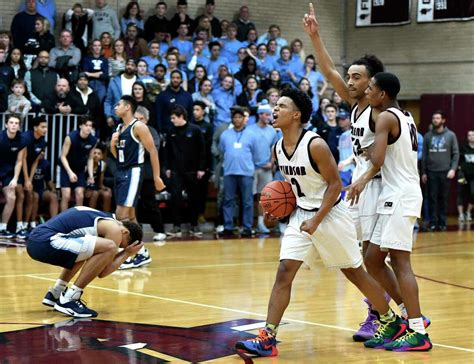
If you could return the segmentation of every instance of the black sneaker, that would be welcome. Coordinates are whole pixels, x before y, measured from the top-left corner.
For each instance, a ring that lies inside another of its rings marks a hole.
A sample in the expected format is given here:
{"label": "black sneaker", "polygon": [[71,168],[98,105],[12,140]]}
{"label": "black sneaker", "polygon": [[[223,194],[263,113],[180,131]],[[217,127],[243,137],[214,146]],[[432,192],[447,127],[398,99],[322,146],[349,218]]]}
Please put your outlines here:
{"label": "black sneaker", "polygon": [[437,230],[439,228],[435,225],[431,225],[429,229],[432,233],[433,232]]}
{"label": "black sneaker", "polygon": [[57,303],[59,299],[59,294],[58,297],[55,297],[52,290],[50,288],[46,294],[42,301],[42,304],[50,307],[54,307],[56,303]]}
{"label": "black sneaker", "polygon": [[29,234],[28,230],[25,228],[22,229],[16,232],[16,238],[20,239],[24,239],[28,238]]}
{"label": "black sneaker", "polygon": [[95,317],[99,316],[97,312],[88,308],[83,301],[79,300],[71,300],[65,303],[61,303],[61,296],[54,305],[54,309],[66,315],[80,318]]}
{"label": "black sneaker", "polygon": [[203,234],[202,231],[199,229],[200,228],[195,226],[190,228],[189,233],[190,236],[198,237],[202,237]]}
{"label": "black sneaker", "polygon": [[447,226],[445,225],[441,225],[439,228],[439,230],[443,232],[447,230]]}
{"label": "black sneaker", "polygon": [[247,229],[245,229],[241,232],[240,236],[241,234],[241,237],[251,237],[252,235],[252,231]]}
{"label": "black sneaker", "polygon": [[166,233],[166,235],[170,237],[170,238],[174,238],[175,237],[179,238],[183,235],[182,234],[180,227],[176,226],[174,226],[172,230]]}
{"label": "black sneaker", "polygon": [[217,233],[218,237],[222,238],[235,237],[234,231],[225,229],[222,231]]}
{"label": "black sneaker", "polygon": [[11,232],[7,230],[0,230],[0,238],[7,239],[11,239],[16,237],[16,234]]}

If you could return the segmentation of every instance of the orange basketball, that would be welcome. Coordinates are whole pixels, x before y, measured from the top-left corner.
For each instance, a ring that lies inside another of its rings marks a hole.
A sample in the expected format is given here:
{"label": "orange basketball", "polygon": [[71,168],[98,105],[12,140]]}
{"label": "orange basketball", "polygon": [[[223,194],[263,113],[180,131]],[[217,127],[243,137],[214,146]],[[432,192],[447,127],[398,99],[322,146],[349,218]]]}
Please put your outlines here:
{"label": "orange basketball", "polygon": [[292,191],[291,184],[285,181],[272,181],[265,186],[261,192],[260,200],[260,204],[265,212],[279,219],[283,218],[291,214],[296,207],[296,198]]}

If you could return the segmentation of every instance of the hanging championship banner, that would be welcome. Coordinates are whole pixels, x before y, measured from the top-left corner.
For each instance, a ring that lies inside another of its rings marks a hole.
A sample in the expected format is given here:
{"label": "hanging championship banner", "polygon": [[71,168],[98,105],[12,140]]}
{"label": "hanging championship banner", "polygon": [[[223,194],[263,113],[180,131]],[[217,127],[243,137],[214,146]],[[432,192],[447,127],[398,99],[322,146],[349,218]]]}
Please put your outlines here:
{"label": "hanging championship banner", "polygon": [[357,0],[356,19],[356,27],[374,26],[397,25],[406,24],[410,23],[410,16],[411,0]]}
{"label": "hanging championship banner", "polygon": [[421,23],[424,22],[451,21],[465,21],[474,19],[474,0],[418,0],[417,15],[417,22]]}

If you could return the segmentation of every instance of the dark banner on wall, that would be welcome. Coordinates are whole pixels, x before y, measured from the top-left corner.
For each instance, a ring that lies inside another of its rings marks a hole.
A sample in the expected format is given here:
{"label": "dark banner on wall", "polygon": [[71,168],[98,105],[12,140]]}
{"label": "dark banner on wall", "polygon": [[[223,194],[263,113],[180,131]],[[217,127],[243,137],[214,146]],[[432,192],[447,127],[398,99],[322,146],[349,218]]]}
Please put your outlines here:
{"label": "dark banner on wall", "polygon": [[411,0],[357,0],[356,19],[356,27],[375,26],[397,25],[410,23],[410,16]]}
{"label": "dark banner on wall", "polygon": [[419,23],[426,22],[449,21],[465,21],[474,19],[474,0],[418,0],[417,15],[417,20]]}

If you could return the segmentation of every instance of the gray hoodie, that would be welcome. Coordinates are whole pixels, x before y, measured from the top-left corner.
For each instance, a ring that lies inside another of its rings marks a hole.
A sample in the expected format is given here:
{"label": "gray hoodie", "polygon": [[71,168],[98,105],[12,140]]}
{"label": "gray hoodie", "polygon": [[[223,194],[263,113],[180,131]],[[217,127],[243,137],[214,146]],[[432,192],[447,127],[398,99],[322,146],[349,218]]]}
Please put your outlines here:
{"label": "gray hoodie", "polygon": [[459,151],[458,142],[455,134],[446,127],[444,129],[440,134],[434,131],[430,131],[425,134],[423,141],[422,170],[423,173],[432,172],[446,172],[451,169],[456,170],[459,162]]}
{"label": "gray hoodie", "polygon": [[92,39],[100,39],[100,35],[104,32],[109,32],[112,36],[114,40],[119,39],[121,30],[116,11],[107,4],[102,8],[94,7],[93,24],[93,34]]}

